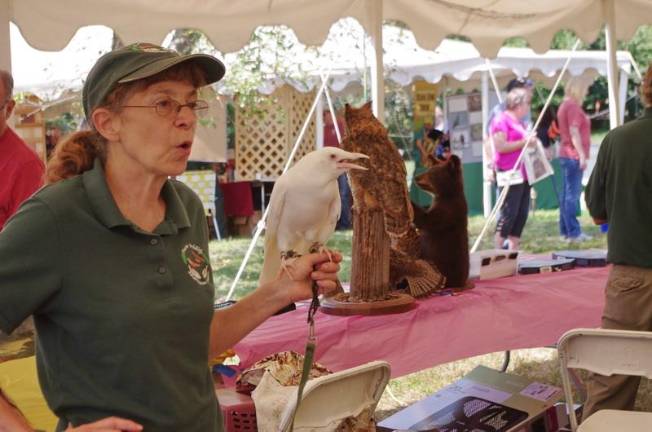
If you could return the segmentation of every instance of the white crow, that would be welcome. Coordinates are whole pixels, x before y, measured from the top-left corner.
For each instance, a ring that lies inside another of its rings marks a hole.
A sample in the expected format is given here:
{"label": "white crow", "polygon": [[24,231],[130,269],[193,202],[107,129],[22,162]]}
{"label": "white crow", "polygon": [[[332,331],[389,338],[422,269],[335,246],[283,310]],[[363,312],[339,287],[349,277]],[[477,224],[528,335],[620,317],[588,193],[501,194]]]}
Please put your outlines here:
{"label": "white crow", "polygon": [[316,250],[324,250],[324,245],[333,232],[340,214],[341,206],[337,178],[350,169],[367,169],[350,161],[369,157],[360,153],[351,153],[335,147],[326,147],[307,154],[278,179],[275,184],[271,195],[269,212],[266,224],[264,260],[263,268],[259,280],[260,285],[276,278],[282,266],[292,275],[285,260]]}

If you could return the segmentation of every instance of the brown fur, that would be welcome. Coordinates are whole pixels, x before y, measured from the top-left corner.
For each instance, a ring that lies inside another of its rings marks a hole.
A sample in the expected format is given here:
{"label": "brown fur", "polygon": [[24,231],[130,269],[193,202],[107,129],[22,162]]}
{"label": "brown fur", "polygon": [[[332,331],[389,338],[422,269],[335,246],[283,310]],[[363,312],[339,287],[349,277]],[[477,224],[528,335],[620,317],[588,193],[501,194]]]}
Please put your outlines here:
{"label": "brown fur", "polygon": [[405,165],[396,147],[389,138],[386,129],[373,115],[370,102],[359,108],[354,108],[347,105],[345,110],[346,134],[342,142],[343,147],[346,151],[363,153],[369,156],[369,160],[363,160],[360,164],[368,168],[368,171],[351,171],[349,175],[355,211],[363,211],[374,208],[383,208],[385,228],[391,240],[390,263],[390,280],[395,285],[405,280],[408,284],[412,295],[424,295],[443,287],[443,278],[438,271],[419,259],[420,255],[419,235],[413,223],[414,216],[407,189]]}
{"label": "brown fur", "polygon": [[420,230],[422,258],[436,266],[446,277],[446,287],[464,288],[467,283],[469,272],[468,219],[468,208],[464,193],[461,160],[453,154],[447,161],[440,161],[434,158],[430,158],[430,168],[416,178],[416,183],[423,189],[434,194],[436,198],[430,209],[424,210],[415,206],[415,223]]}
{"label": "brown fur", "polygon": [[386,129],[373,115],[370,102],[357,109],[347,105],[345,110],[346,128],[346,135],[342,143],[343,148],[348,151],[367,154],[370,158],[360,163],[370,169],[367,171],[351,171],[349,175],[355,208],[380,208],[384,209],[386,229],[392,241],[392,245],[411,256],[416,256],[419,251],[406,244],[397,245],[398,237],[403,236],[418,238],[416,230],[412,223],[413,215],[408,195],[405,166],[395,146],[389,138]]}

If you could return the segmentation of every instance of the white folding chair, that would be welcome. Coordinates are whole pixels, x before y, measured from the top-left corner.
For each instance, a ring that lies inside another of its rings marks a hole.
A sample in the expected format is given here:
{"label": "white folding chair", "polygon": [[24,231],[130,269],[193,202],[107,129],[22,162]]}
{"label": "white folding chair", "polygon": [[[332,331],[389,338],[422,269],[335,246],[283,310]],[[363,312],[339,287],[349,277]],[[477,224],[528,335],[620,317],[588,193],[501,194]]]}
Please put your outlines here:
{"label": "white folding chair", "polygon": [[337,424],[347,418],[358,415],[363,409],[369,409],[373,413],[388,381],[390,376],[390,368],[389,363],[382,361],[375,361],[363,365],[310,380],[306,384],[298,410],[296,406],[296,396],[291,398],[282,415],[279,430],[285,432],[289,431],[295,411],[294,431],[312,431]]}
{"label": "white folding chair", "polygon": [[586,432],[639,431],[652,432],[652,413],[615,410],[600,410],[584,420],[579,427],[573,406],[569,369],[582,369],[605,376],[618,375],[628,375],[652,378],[652,332],[597,329],[574,329],[565,333],[559,340],[558,349],[563,387],[572,431]]}

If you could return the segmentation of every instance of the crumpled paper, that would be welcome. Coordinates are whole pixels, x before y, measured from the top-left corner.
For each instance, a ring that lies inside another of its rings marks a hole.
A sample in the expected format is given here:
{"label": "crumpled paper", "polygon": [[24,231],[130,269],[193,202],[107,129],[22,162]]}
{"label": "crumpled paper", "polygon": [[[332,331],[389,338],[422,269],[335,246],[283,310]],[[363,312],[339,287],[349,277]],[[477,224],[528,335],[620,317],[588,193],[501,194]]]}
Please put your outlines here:
{"label": "crumpled paper", "polygon": [[[250,394],[260,383],[265,372],[269,372],[277,381],[280,385],[287,386],[298,386],[301,378],[303,363],[303,355],[293,351],[284,351],[266,357],[254,364],[240,375],[236,382],[236,391],[241,393]],[[333,373],[322,365],[318,363],[314,362],[311,369],[309,378],[311,379],[326,375]]]}

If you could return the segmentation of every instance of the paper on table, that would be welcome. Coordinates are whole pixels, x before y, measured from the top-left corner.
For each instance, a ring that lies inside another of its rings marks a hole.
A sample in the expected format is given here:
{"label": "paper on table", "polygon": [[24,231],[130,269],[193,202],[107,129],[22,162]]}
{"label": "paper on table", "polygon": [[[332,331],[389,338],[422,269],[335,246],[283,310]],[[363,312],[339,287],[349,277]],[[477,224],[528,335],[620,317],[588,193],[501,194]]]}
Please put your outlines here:
{"label": "paper on table", "polygon": [[534,382],[530,384],[520,392],[521,395],[530,397],[542,401],[546,401],[556,396],[561,390],[560,388],[537,382]]}

